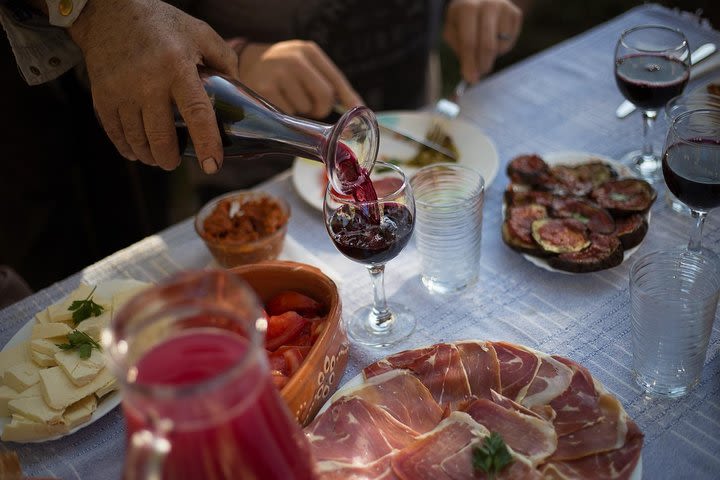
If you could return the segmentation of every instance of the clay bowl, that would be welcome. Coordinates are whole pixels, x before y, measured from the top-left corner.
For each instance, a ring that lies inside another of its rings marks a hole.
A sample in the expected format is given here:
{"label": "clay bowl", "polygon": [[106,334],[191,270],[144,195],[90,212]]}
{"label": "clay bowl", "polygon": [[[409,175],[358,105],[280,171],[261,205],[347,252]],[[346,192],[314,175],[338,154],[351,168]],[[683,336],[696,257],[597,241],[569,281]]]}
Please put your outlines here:
{"label": "clay bowl", "polygon": [[347,366],[349,346],[349,342],[341,320],[341,301],[336,284],[318,268],[305,264],[288,261],[272,260],[232,268],[231,271],[246,281],[254,289],[263,305],[275,295],[284,290],[293,290],[308,296],[327,306],[327,325],[313,345],[309,353],[300,367],[281,390],[281,395],[300,424],[304,426],[311,421],[328,398],[335,392]]}

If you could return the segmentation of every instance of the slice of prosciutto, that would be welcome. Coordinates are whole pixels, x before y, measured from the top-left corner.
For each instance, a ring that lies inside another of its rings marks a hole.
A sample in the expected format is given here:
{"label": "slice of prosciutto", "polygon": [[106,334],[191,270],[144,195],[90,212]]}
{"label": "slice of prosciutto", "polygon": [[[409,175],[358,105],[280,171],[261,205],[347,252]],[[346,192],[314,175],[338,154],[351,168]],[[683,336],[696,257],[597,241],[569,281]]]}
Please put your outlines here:
{"label": "slice of prosciutto", "polygon": [[559,436],[566,435],[595,424],[600,420],[602,414],[599,405],[599,394],[595,387],[594,381],[588,370],[575,362],[555,355],[554,358],[572,369],[574,373],[569,386],[563,393],[551,401],[550,405],[555,412],[554,426]]}
{"label": "slice of prosciutto", "polygon": [[524,406],[529,408],[546,405],[566,391],[571,382],[573,375],[573,370],[564,364],[548,355],[538,352],[534,352],[540,360],[538,369],[533,379],[527,389],[521,402]]}
{"label": "slice of prosciutto", "polygon": [[519,403],[521,403],[540,366],[540,360],[535,353],[516,345],[504,342],[493,342],[494,348],[497,354],[500,366],[501,394]]}
{"label": "slice of prosciutto", "polygon": [[[402,480],[451,480],[487,478],[483,473],[474,471],[472,459],[472,448],[491,433],[476,422],[466,413],[455,411],[438,425],[436,429],[420,437],[417,442],[394,455],[391,463],[396,476]],[[499,473],[495,479],[529,479],[540,478],[539,472],[533,469],[526,459],[511,451],[514,462]]]}
{"label": "slice of prosciutto", "polygon": [[467,406],[465,410],[474,420],[491,432],[497,432],[503,439],[506,445],[516,452],[526,456],[532,465],[536,466],[552,455],[557,446],[558,439],[553,426],[551,422],[541,419],[535,414],[531,412],[527,414],[513,408],[506,408],[495,402],[484,399],[478,399]]}
{"label": "slice of prosciutto", "polygon": [[490,399],[492,396],[491,391],[499,391],[501,386],[500,379],[500,370],[499,361],[495,350],[490,342],[468,341],[455,343],[468,379],[471,393],[474,397]]}

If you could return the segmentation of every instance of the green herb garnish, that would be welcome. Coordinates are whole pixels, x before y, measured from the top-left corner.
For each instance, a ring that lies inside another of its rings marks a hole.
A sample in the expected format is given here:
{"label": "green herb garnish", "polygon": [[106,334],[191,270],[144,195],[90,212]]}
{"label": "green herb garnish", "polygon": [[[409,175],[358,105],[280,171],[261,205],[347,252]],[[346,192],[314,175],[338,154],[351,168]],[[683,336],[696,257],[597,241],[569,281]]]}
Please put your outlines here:
{"label": "green herb garnish", "polygon": [[88,359],[91,355],[92,348],[95,348],[101,351],[101,346],[91,337],[84,332],[75,330],[67,335],[68,343],[62,344],[56,344],[56,346],[63,350],[69,350],[76,349],[78,352],[81,359]]}
{"label": "green herb garnish", "polygon": [[492,432],[489,436],[485,437],[481,445],[473,447],[472,454],[473,467],[475,471],[479,470],[488,474],[488,478],[491,480],[504,468],[512,463],[513,459],[502,437],[496,432]]}
{"label": "green herb garnish", "polygon": [[97,317],[104,311],[104,307],[96,303],[91,299],[97,287],[94,287],[86,299],[73,301],[67,310],[72,311],[72,318],[76,327],[81,322],[93,316]]}

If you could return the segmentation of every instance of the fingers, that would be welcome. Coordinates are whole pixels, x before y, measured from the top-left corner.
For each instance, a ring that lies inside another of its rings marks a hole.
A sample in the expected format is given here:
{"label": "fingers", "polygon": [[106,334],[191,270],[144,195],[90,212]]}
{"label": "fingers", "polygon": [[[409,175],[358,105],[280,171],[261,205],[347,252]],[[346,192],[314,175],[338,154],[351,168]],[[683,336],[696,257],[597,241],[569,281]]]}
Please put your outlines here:
{"label": "fingers", "polygon": [[501,55],[510,51],[516,43],[520,33],[523,15],[521,10],[512,4],[509,4],[501,10],[497,23],[497,54]]}
{"label": "fingers", "polygon": [[478,16],[474,14],[472,15],[464,14],[457,17],[456,36],[456,42],[457,54],[460,62],[462,77],[469,83],[473,83],[477,82],[484,71],[481,71],[476,52],[476,44],[478,40]]}
{"label": "fingers", "polygon": [[132,149],[126,140],[123,128],[120,119],[118,111],[111,107],[96,105],[96,114],[100,123],[111,141],[122,156],[133,161],[138,160],[138,157],[134,154]]}
{"label": "fingers", "polygon": [[[319,47],[313,44],[315,48],[311,48],[308,53],[309,60],[318,71],[327,81],[331,86],[337,98],[343,106],[350,107],[364,104],[360,96],[352,87],[347,79],[336,66]],[[329,108],[333,108],[331,103]]]}
{"label": "fingers", "polygon": [[477,42],[475,46],[475,54],[477,61],[478,71],[481,77],[490,72],[493,66],[498,50],[499,41],[498,36],[501,30],[498,30],[498,21],[499,17],[496,11],[492,11],[479,18],[480,28],[477,34]]}
{"label": "fingers", "polygon": [[223,150],[217,123],[211,103],[193,66],[193,75],[180,75],[172,87],[171,92],[178,109],[186,124],[196,152],[199,163],[205,173],[214,173],[221,167],[223,158]]}
{"label": "fingers", "polygon": [[127,142],[131,148],[134,155],[143,163],[150,165],[157,165],[153,157],[146,137],[142,115],[140,108],[134,105],[124,105],[119,108],[119,116]]}
{"label": "fingers", "polygon": [[199,27],[195,36],[195,40],[198,46],[204,64],[222,73],[234,78],[237,76],[238,66],[238,56],[231,46],[210,27],[203,22],[198,21]]}
{"label": "fingers", "polygon": [[180,163],[180,159],[177,136],[173,119],[173,115],[170,106],[167,102],[157,102],[157,103],[146,105],[142,112],[142,118],[148,143],[150,147],[151,155],[158,166],[166,170],[171,170],[177,167]]}

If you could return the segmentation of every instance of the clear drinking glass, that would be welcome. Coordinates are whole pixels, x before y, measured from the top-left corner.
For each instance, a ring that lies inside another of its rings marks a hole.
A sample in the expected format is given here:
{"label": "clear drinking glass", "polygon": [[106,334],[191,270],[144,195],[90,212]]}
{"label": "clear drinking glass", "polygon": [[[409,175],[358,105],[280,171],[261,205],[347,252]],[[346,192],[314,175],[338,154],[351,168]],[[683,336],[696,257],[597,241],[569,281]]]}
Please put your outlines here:
{"label": "clear drinking glass", "polygon": [[720,259],[712,252],[701,253],[680,248],[671,250],[653,252],[637,260],[631,269],[630,278],[631,311],[633,354],[633,373],[639,385],[648,393],[659,396],[674,397],[684,395],[699,381],[720,295]]}
{"label": "clear drinking glass", "polygon": [[349,336],[356,342],[370,346],[383,347],[399,342],[411,334],[417,321],[411,311],[401,304],[387,302],[384,287],[384,264],[399,254],[411,238],[415,222],[415,205],[412,190],[407,177],[398,166],[378,161],[370,178],[375,189],[372,193],[367,190],[354,197],[338,194],[329,184],[325,192],[323,208],[326,228],[331,239],[341,253],[352,260],[365,265],[372,279],[374,294],[374,304],[355,311],[347,322]]}
{"label": "clear drinking glass", "polygon": [[103,346],[109,358],[109,365],[120,382],[123,395],[122,404],[127,426],[127,452],[124,471],[124,479],[229,479],[246,478],[311,480],[313,476],[309,444],[273,384],[264,345],[264,331],[267,325],[254,292],[238,277],[228,271],[209,270],[181,274],[136,296],[113,317],[109,329],[103,333]]}
{"label": "clear drinking glass", "polygon": [[659,25],[642,25],[628,29],[621,34],[615,49],[615,77],[618,87],[625,98],[634,104],[642,111],[643,121],[643,150],[629,152],[622,159],[637,175],[651,183],[661,180],[660,158],[654,151],[650,134],[659,109],[663,108],[670,99],[682,93],[689,79],[690,58],[688,42],[684,34],[676,29]]}
{"label": "clear drinking glass", "polygon": [[462,290],[476,283],[479,276],[481,249],[482,217],[484,198],[484,180],[481,174],[475,170],[464,166],[450,163],[428,165],[416,172],[411,181],[416,205],[416,214],[415,239],[421,262],[421,281],[431,293],[450,293]]}
{"label": "clear drinking glass", "polygon": [[665,144],[662,163],[662,170],[666,185],[676,198],[688,206],[695,221],[695,226],[691,233],[688,249],[700,251],[702,247],[702,232],[707,213],[712,209],[720,206],[720,110],[701,109],[684,112],[677,116],[670,125]]}

